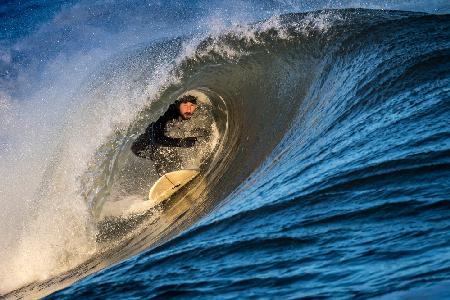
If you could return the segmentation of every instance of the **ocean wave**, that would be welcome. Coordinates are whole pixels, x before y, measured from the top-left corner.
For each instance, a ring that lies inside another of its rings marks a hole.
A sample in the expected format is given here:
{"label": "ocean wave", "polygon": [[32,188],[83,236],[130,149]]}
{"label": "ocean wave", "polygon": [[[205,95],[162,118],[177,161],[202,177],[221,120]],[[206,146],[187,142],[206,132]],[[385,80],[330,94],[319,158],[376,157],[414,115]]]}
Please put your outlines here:
{"label": "ocean wave", "polygon": [[[278,15],[261,22],[224,28],[220,24],[206,36],[201,33],[154,42],[110,58],[107,65],[92,73],[64,130],[65,135],[53,157],[54,167],[50,168],[41,189],[41,199],[60,199],[62,192],[73,191],[70,195],[93,210],[97,200],[108,201],[108,190],[115,178],[129,176],[122,167],[130,158],[129,146],[136,136],[178,96],[187,91],[196,90],[205,94],[218,109],[215,118],[221,129],[221,146],[201,181],[196,182],[192,192],[183,194],[163,213],[149,212],[138,218],[120,220],[122,225],[101,242],[85,242],[87,254],[52,272],[49,278],[6,296],[28,295],[36,287],[53,290],[53,280],[71,282],[110,265],[127,259],[114,267],[55,295],[59,297],[81,295],[101,285],[105,295],[128,295],[123,283],[141,283],[133,291],[136,295],[223,296],[281,295],[337,297],[373,297],[400,288],[418,287],[417,275],[423,282],[448,281],[448,270],[437,265],[448,265],[447,257],[431,258],[448,249],[448,208],[449,148],[450,20],[448,16],[398,11],[349,9]],[[81,223],[88,222],[86,236],[95,238],[99,228],[89,228],[93,219],[83,209]],[[80,250],[63,246],[65,258]],[[196,265],[194,278],[186,278],[185,272]],[[145,169],[147,162],[137,162],[132,167]],[[71,143],[73,135],[83,137],[83,141]],[[430,278],[423,270],[437,270]],[[132,178],[145,181],[145,173]],[[113,283],[119,277],[122,284]]]}

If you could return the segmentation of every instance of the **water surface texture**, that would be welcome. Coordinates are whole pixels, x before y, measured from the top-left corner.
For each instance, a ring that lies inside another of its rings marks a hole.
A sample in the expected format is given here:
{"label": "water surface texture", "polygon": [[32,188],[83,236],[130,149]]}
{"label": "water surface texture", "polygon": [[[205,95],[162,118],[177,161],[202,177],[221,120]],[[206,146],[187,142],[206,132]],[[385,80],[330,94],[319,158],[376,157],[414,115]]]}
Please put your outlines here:
{"label": "water surface texture", "polygon": [[[2,209],[0,213],[0,296],[11,299],[45,297],[49,299],[81,298],[272,299],[450,299],[450,7],[447,1],[385,1],[376,5],[359,1],[190,1],[8,1],[0,4],[1,25],[0,42],[0,188]],[[202,174],[161,208],[101,217],[103,207],[120,201],[143,200],[153,174],[152,163],[134,156],[129,149],[134,139],[178,97],[189,90],[208,98],[212,105],[204,109],[215,120],[214,151],[202,166]]]}

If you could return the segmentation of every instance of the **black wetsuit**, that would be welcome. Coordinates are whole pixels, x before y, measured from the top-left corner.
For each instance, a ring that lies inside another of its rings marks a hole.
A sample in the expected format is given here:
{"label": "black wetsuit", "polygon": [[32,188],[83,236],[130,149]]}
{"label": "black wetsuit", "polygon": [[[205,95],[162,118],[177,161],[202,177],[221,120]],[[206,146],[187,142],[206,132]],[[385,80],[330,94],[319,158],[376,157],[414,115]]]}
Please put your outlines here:
{"label": "black wetsuit", "polygon": [[159,175],[162,175],[181,164],[181,159],[173,153],[169,155],[165,155],[159,151],[159,147],[185,147],[185,148],[194,146],[197,139],[195,137],[179,138],[174,138],[165,136],[166,124],[170,121],[180,118],[179,103],[176,102],[170,105],[167,111],[157,121],[152,123],[146,128],[145,132],[138,137],[131,147],[132,152],[139,157],[151,159],[155,162],[155,168]]}

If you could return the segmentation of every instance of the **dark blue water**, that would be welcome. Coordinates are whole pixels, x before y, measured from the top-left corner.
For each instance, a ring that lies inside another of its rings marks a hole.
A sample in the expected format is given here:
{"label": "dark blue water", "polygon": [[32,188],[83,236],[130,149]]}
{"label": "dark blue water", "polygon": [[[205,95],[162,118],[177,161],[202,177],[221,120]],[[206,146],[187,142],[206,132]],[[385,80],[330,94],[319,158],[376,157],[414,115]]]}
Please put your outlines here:
{"label": "dark blue water", "polygon": [[[0,252],[7,271],[0,278],[8,280],[0,290],[7,298],[51,296],[47,299],[76,298],[153,298],[362,299],[450,299],[450,16],[447,2],[369,6],[364,8],[399,8],[403,11],[340,8],[335,10],[319,10],[329,5],[236,2],[233,7],[219,2],[217,12],[206,2],[150,4],[148,12],[161,17],[152,21],[145,16],[147,4],[134,2],[125,4],[82,3],[40,8],[42,18],[72,14],[75,19],[62,26],[73,33],[52,56],[43,45],[34,57],[34,44],[20,49],[23,39],[43,39],[40,29],[53,38],[58,35],[49,21],[30,24],[31,28],[2,36],[2,44],[9,45],[4,52],[2,75],[14,67],[15,75],[2,76],[2,95],[8,124],[35,119],[22,105],[28,101],[39,107],[47,105],[34,98],[45,90],[60,90],[62,83],[49,84],[59,67],[74,69],[85,67],[67,87],[73,92],[49,106],[63,112],[66,105],[73,118],[57,124],[66,133],[78,132],[83,142],[40,126],[36,131],[46,134],[55,145],[38,177],[32,203],[43,203],[44,210],[29,209],[38,243],[26,233],[29,226],[13,222],[1,227],[6,241],[14,241]],[[161,213],[115,219],[111,231],[82,212],[100,198],[99,189],[108,189],[111,178],[126,177],[119,167],[129,161],[129,143],[156,108],[149,103],[168,103],[173,95],[189,89],[200,89],[227,112],[227,130],[220,142],[219,158],[205,175],[206,188],[198,188],[198,193],[180,200]],[[15,163],[5,151],[24,145],[12,134],[17,126],[8,125],[0,135],[8,165]],[[95,10],[90,29],[102,28],[100,40],[87,38],[85,25],[80,27],[79,17]],[[7,201],[24,194],[4,188]],[[48,72],[31,84],[20,78],[32,78],[42,71]],[[21,19],[13,17],[5,23],[8,30]],[[89,161],[88,169],[72,167]],[[50,114],[43,114],[51,122],[59,119]],[[135,14],[140,18],[128,20],[122,16]],[[39,248],[38,254],[28,249],[28,245]],[[18,218],[27,224],[27,213]],[[13,169],[4,166],[1,175]],[[63,72],[63,78],[71,78],[71,73]],[[16,205],[6,206],[14,214]],[[73,63],[88,56],[87,62]],[[75,176],[66,178],[69,169]]]}

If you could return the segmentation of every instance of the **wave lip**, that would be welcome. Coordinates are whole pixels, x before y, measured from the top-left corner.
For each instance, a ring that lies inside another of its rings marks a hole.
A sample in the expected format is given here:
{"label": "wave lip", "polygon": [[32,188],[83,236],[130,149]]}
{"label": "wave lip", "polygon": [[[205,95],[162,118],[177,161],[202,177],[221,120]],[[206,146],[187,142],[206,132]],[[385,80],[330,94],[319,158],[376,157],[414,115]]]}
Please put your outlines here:
{"label": "wave lip", "polygon": [[[189,44],[179,40],[159,44],[171,46],[170,69],[177,79],[160,85],[151,107],[138,106],[131,121],[106,139],[122,142],[111,152],[126,156],[126,146],[147,120],[147,113],[155,107],[161,109],[175,95],[194,88],[203,92],[227,114],[226,134],[214,165],[205,178],[208,188],[188,193],[160,217],[146,216],[125,239],[98,253],[90,260],[75,269],[79,275],[58,275],[46,282],[27,287],[21,293],[28,293],[37,286],[53,289],[51,281],[67,276],[69,282],[108,265],[127,259],[115,267],[51,296],[56,297],[85,293],[101,285],[107,295],[237,296],[248,297],[259,295],[374,297],[403,287],[413,288],[424,282],[448,280],[447,259],[439,254],[447,251],[448,177],[448,90],[450,75],[448,65],[449,17],[415,13],[360,10],[341,10],[285,15],[250,26],[229,30]],[[166,49],[162,46],[139,50],[120,67],[132,66],[142,58],[153,57]],[[123,288],[137,282],[132,291]],[[132,259],[127,258],[149,247]]]}

